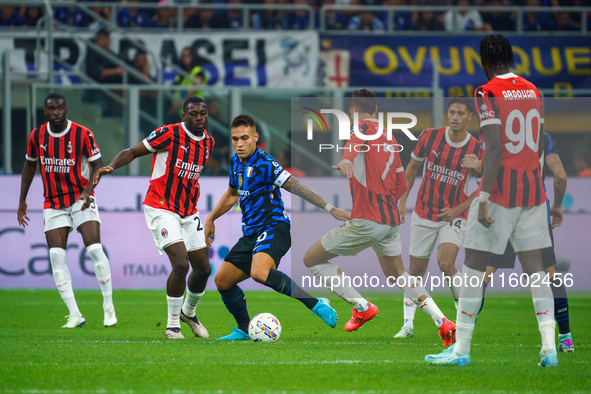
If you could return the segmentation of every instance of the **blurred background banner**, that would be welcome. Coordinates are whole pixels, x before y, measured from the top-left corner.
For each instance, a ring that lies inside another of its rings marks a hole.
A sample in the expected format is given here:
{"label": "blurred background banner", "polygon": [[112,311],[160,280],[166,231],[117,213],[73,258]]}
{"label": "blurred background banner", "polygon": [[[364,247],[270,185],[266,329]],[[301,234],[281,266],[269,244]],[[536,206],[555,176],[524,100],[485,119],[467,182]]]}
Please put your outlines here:
{"label": "blurred background banner", "polygon": [[[327,72],[332,78],[329,82],[340,81],[345,86],[381,87],[386,86],[431,86],[433,82],[433,60],[439,60],[439,82],[446,96],[473,96],[474,90],[483,83],[483,74],[480,64],[479,47],[481,36],[404,36],[373,36],[369,40],[366,35],[322,35],[323,49],[330,49],[332,57],[327,64]],[[589,37],[559,37],[537,36],[508,36],[516,56],[514,72],[532,82],[540,89],[591,89],[591,53]],[[344,70],[343,63],[350,62],[350,70]],[[339,55],[338,50],[346,53]]]}
{"label": "blurred background banner", "polygon": [[[111,41],[110,48],[117,56],[131,64],[137,52],[138,43],[142,44],[149,53],[157,54],[160,58],[158,62],[152,57],[148,57],[151,69],[156,70],[166,63],[175,64],[180,59],[183,48],[190,47],[196,55],[195,61],[209,74],[209,85],[222,86],[268,87],[275,88],[311,87],[315,85],[319,54],[318,34],[314,32],[286,32],[251,32],[247,35],[239,32],[227,32],[215,34],[171,32],[164,34],[156,32],[127,32],[123,34],[115,32],[110,34]],[[96,35],[88,31],[77,32],[75,39],[69,32],[54,32],[54,51],[58,61],[68,70],[83,71],[88,67],[87,56],[88,48],[84,40],[92,40]],[[47,61],[36,53],[38,41],[38,32],[16,31],[9,37],[0,37],[0,50],[19,50],[13,60],[16,70],[27,71],[38,70]],[[172,83],[175,74],[163,72],[163,84]],[[80,81],[76,79],[62,79],[61,83],[76,83]]]}

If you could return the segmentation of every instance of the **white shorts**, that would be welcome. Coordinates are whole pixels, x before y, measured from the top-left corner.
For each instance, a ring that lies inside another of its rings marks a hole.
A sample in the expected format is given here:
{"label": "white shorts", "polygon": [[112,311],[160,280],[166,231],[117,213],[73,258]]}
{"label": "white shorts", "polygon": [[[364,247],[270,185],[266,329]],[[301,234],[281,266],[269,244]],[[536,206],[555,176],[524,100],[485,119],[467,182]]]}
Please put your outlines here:
{"label": "white shorts", "polygon": [[145,205],[144,208],[146,222],[152,233],[155,243],[161,254],[166,247],[177,242],[183,241],[188,252],[204,248],[206,247],[204,232],[204,223],[202,223],[198,213],[184,218],[172,212],[160,209],[153,208]]}
{"label": "white shorts", "polygon": [[91,202],[90,206],[82,212],[81,208],[84,202],[83,200],[78,200],[71,206],[67,208],[53,209],[49,208],[43,210],[44,222],[44,232],[65,227],[78,229],[79,226],[88,221],[96,221],[101,223],[98,207],[94,196],[90,196]]}
{"label": "white shorts", "polygon": [[456,218],[450,222],[443,221],[441,222],[436,222],[419,217],[420,216],[413,212],[411,221],[410,238],[410,245],[409,254],[414,257],[424,259],[429,259],[433,251],[438,238],[439,238],[439,245],[446,243],[451,243],[461,248],[463,242],[466,225],[466,219]]}
{"label": "white shorts", "polygon": [[356,218],[346,222],[341,226],[331,230],[321,238],[321,244],[328,252],[343,256],[355,256],[360,252],[370,247],[375,251],[378,256],[397,256],[401,254],[401,244],[399,236],[399,230],[400,226],[391,226],[360,218]]}
{"label": "white shorts", "polygon": [[546,203],[533,207],[518,207],[508,208],[492,202],[488,201],[488,215],[496,221],[488,228],[478,222],[479,200],[474,198],[469,210],[468,222],[466,227],[465,248],[494,253],[502,255],[507,247],[507,242],[510,240],[515,252],[543,249],[552,246],[548,229]]}

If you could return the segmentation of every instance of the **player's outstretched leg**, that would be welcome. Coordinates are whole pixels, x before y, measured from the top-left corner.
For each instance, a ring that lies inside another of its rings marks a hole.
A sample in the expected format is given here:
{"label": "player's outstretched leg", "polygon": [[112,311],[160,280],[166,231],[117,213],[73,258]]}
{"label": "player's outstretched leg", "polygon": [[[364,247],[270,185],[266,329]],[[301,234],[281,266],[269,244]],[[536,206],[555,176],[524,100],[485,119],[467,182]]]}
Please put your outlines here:
{"label": "player's outstretched leg", "polygon": [[[337,317],[336,311],[330,306],[330,302],[326,299],[321,299],[315,298],[306,292],[289,277],[285,273],[271,268],[268,272],[265,280],[262,279],[262,272],[255,272],[250,274],[257,282],[262,283],[280,293],[300,301],[309,309],[313,312],[313,316],[317,315],[327,324],[332,328],[336,327]],[[253,270],[255,266],[253,263]]]}
{"label": "player's outstretched leg", "polygon": [[428,291],[414,278],[405,272],[398,278],[397,282],[408,298],[414,302],[417,306],[431,317],[435,324],[439,329],[438,333],[442,339],[445,347],[451,346],[455,341],[455,333],[456,327],[454,323],[445,317],[433,299],[429,295]]}
{"label": "player's outstretched leg", "polygon": [[[350,285],[350,280],[347,284],[345,273],[334,263],[327,261],[327,262],[308,267],[311,273],[321,280],[325,285],[330,286],[330,290],[350,304],[353,307],[351,319],[346,323],[344,327],[346,331],[354,331],[360,328],[364,324],[378,315],[379,311],[378,307],[373,304],[361,296],[357,290]],[[310,263],[307,259],[309,258],[307,253],[303,260],[306,265]]]}
{"label": "player's outstretched leg", "polygon": [[196,309],[205,292],[205,288],[208,279],[211,274],[211,266],[209,262],[209,252],[207,248],[195,250],[189,252],[189,261],[193,269],[188,278],[187,283],[187,289],[185,299],[181,311],[180,321],[189,325],[195,337],[209,338],[209,334],[207,330],[196,316]]}
{"label": "player's outstretched leg", "polygon": [[104,319],[103,323],[105,327],[114,327],[117,323],[117,319],[113,303],[112,294],[112,282],[109,262],[101,244],[99,243],[95,243],[86,248],[88,254],[93,262],[95,274],[103,297],[103,303]]}
{"label": "player's outstretched leg", "polygon": [[85,320],[78,308],[73,291],[71,277],[69,270],[66,264],[66,252],[64,248],[53,247],[49,249],[50,262],[52,267],[53,276],[56,286],[61,296],[69,311],[69,315],[67,317],[67,323],[61,327],[64,328],[71,328],[80,327],[86,324]]}

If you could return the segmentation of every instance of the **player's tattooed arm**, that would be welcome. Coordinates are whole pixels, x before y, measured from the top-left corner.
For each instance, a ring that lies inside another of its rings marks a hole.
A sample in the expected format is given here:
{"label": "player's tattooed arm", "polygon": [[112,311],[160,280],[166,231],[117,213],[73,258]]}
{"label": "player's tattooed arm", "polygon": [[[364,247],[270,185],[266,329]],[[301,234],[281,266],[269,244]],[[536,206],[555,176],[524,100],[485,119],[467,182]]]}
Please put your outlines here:
{"label": "player's tattooed arm", "polygon": [[326,202],[323,198],[314,191],[302,183],[292,175],[282,186],[286,190],[302,198],[308,202],[320,208],[325,209],[328,205],[330,209],[330,214],[338,220],[344,221],[348,220],[350,216],[350,212],[337,208],[333,207]]}
{"label": "player's tattooed arm", "polygon": [[109,165],[101,168],[96,172],[92,179],[93,187],[97,185],[101,177],[104,175],[112,174],[115,169],[122,167],[128,164],[135,159],[152,153],[146,147],[143,142],[135,146],[127,149],[125,149],[116,155]]}
{"label": "player's tattooed arm", "polygon": [[554,174],[554,200],[550,210],[550,214],[552,217],[552,228],[558,227],[563,223],[563,216],[562,203],[566,192],[567,182],[567,176],[560,158],[557,154],[550,154],[545,157],[545,162],[548,169]]}

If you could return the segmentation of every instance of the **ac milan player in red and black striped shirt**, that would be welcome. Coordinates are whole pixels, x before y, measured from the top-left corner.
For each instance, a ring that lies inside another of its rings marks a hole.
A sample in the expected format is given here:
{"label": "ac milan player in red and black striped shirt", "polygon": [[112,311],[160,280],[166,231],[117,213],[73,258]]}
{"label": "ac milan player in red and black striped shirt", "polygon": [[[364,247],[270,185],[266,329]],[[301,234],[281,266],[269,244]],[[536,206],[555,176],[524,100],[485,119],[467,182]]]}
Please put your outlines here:
{"label": "ac milan player in red and black striped shirt", "polygon": [[[121,151],[109,165],[99,170],[93,180],[96,185],[101,176],[112,173],[116,169],[128,164],[136,158],[153,153],[151,169],[152,174],[148,191],[144,201],[146,221],[160,252],[165,251],[173,267],[167,282],[168,322],[164,337],[174,339],[184,338],[180,330],[180,320],[188,324],[196,337],[208,337],[208,332],[196,317],[195,312],[198,303],[203,296],[207,280],[211,272],[208,251],[205,241],[204,230],[197,208],[197,202],[200,194],[199,177],[214,147],[214,139],[205,128],[208,122],[208,107],[206,101],[198,97],[191,97],[184,102],[182,116],[183,122],[163,126],[152,132],[150,136],[134,147]],[[186,299],[183,304],[184,287],[188,287]],[[189,265],[193,270],[186,281]]]}
{"label": "ac milan player in red and black striped shirt", "polygon": [[93,262],[96,275],[103,295],[104,325],[110,327],[115,325],[117,321],[112,300],[112,287],[109,263],[100,241],[100,221],[98,207],[94,198],[91,177],[102,165],[101,154],[92,132],[84,126],[66,119],[68,108],[64,96],[53,93],[45,98],[44,113],[50,121],[32,131],[29,138],[25,163],[23,168],[18,216],[18,223],[25,227],[28,223],[26,198],[39,161],[44,190],[44,227],[54,279],[61,296],[69,310],[68,322],[62,327],[67,328],[79,327],[85,324],[85,320],[78,308],[73,292],[70,273],[66,263],[66,246],[69,233],[74,226],[81,234],[88,253]]}
{"label": "ac milan player in red and black striped shirt", "polygon": [[449,365],[470,365],[470,352],[472,337],[483,296],[482,283],[490,253],[503,254],[509,240],[517,253],[530,286],[537,320],[542,339],[539,366],[548,367],[559,366],[556,352],[553,295],[548,281],[545,277],[541,249],[552,246],[548,229],[540,159],[543,152],[543,126],[544,122],[542,100],[537,89],[531,82],[509,71],[514,61],[513,49],[508,40],[501,35],[487,35],[480,43],[481,64],[489,81],[475,90],[475,105],[480,118],[481,140],[483,151],[482,167],[483,172],[477,198],[472,202],[468,219],[465,239],[466,257],[462,271],[464,282],[461,289],[457,320],[457,342],[454,351],[426,356],[425,360],[432,364]]}
{"label": "ac milan player in red and black striped shirt", "polygon": [[[411,221],[410,242],[410,275],[422,277],[425,273],[437,240],[439,241],[437,256],[439,267],[447,279],[448,286],[456,304],[459,297],[461,275],[455,266],[456,257],[463,243],[468,208],[475,196],[475,192],[468,197],[467,187],[471,172],[462,166],[462,161],[466,155],[472,154],[479,155],[480,147],[479,141],[467,131],[468,122],[472,119],[473,110],[472,99],[458,97],[449,99],[447,114],[449,126],[424,130],[421,135],[405,173],[407,188],[400,201],[401,217],[405,218],[407,197],[415,181],[419,168],[424,164],[424,172]],[[403,306],[404,314],[404,325],[395,338],[413,337],[413,321],[417,305],[405,297]]]}

